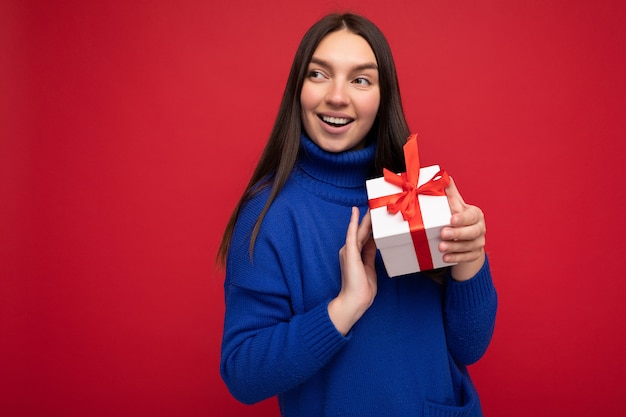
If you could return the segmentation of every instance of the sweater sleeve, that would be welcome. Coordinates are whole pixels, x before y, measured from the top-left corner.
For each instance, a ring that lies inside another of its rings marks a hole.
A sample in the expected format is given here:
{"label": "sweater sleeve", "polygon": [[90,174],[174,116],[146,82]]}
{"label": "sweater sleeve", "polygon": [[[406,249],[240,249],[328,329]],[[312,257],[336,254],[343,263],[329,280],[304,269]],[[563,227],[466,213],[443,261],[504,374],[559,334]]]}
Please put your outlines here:
{"label": "sweater sleeve", "polygon": [[232,241],[227,264],[225,287],[225,302],[226,306],[220,368],[222,377],[233,396],[243,403],[251,404],[279,394],[297,386],[318,372],[349,339],[342,336],[333,325],[327,311],[328,300],[306,311],[295,315],[291,295],[299,277],[293,276],[286,277],[284,271],[293,269],[284,267],[285,260],[290,258],[292,247],[282,245],[286,237],[282,234],[276,239],[276,232],[284,232],[283,228],[272,223],[271,217],[266,217],[255,245],[252,260],[248,250],[250,232],[257,214],[249,209],[241,213]]}
{"label": "sweater sleeve", "polygon": [[497,306],[497,295],[492,280],[488,260],[485,260],[483,267],[474,277],[469,280],[462,282],[455,281],[449,275],[446,290],[445,306],[446,334],[449,350],[456,361],[465,365],[473,364],[481,358],[486,351],[492,337],[494,330]]}

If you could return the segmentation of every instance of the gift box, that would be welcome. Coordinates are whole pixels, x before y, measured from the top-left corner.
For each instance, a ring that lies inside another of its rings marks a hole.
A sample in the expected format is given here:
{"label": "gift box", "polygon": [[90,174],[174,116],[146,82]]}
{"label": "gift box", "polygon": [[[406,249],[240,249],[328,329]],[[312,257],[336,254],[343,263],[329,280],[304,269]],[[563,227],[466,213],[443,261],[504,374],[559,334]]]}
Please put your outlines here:
{"label": "gift box", "polygon": [[449,183],[449,175],[437,165],[420,168],[416,135],[411,135],[404,147],[404,153],[407,171],[403,173],[397,174],[385,169],[383,177],[366,181],[366,185],[371,215],[373,235],[376,245],[381,254],[387,273],[391,278],[411,273],[439,268],[454,264],[444,262],[442,258],[443,254],[438,250],[441,228],[450,225],[451,212],[445,192],[445,188]]}

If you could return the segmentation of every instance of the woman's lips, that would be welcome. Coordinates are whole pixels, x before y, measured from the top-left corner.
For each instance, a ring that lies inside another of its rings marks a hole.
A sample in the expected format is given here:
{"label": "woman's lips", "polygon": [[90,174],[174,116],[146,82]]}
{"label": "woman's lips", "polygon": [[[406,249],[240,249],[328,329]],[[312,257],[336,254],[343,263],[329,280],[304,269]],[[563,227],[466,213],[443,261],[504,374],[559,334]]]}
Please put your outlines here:
{"label": "woman's lips", "polygon": [[348,125],[354,121],[354,119],[346,117],[342,117],[323,115],[319,115],[320,120],[325,124],[334,128],[340,128]]}

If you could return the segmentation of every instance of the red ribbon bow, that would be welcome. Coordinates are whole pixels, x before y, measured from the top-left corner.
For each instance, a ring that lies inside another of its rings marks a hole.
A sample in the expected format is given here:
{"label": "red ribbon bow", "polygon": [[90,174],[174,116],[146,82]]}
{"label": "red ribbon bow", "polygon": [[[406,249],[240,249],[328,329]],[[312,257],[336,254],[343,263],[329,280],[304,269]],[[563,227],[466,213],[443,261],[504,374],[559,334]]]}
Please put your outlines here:
{"label": "red ribbon bow", "polygon": [[383,168],[384,179],[388,182],[402,188],[402,192],[369,200],[370,209],[386,206],[389,213],[394,214],[401,212],[404,220],[409,222],[410,231],[420,270],[428,270],[434,268],[418,199],[418,195],[446,196],[445,189],[451,182],[446,171],[441,169],[431,178],[419,187],[417,186],[420,173],[420,165],[416,134],[411,134],[403,148],[406,165],[406,172],[399,175]]}

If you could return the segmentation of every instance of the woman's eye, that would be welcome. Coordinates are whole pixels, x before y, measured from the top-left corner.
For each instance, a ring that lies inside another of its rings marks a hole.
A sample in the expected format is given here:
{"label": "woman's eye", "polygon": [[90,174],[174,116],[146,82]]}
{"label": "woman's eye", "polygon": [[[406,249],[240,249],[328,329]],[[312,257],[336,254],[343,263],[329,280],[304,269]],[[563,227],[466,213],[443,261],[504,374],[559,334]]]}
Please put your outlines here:
{"label": "woman's eye", "polygon": [[352,81],[356,84],[365,86],[371,84],[369,80],[367,78],[359,77]]}
{"label": "woman's eye", "polygon": [[313,70],[309,72],[309,77],[312,78],[323,78],[324,76],[321,72],[316,70]]}

